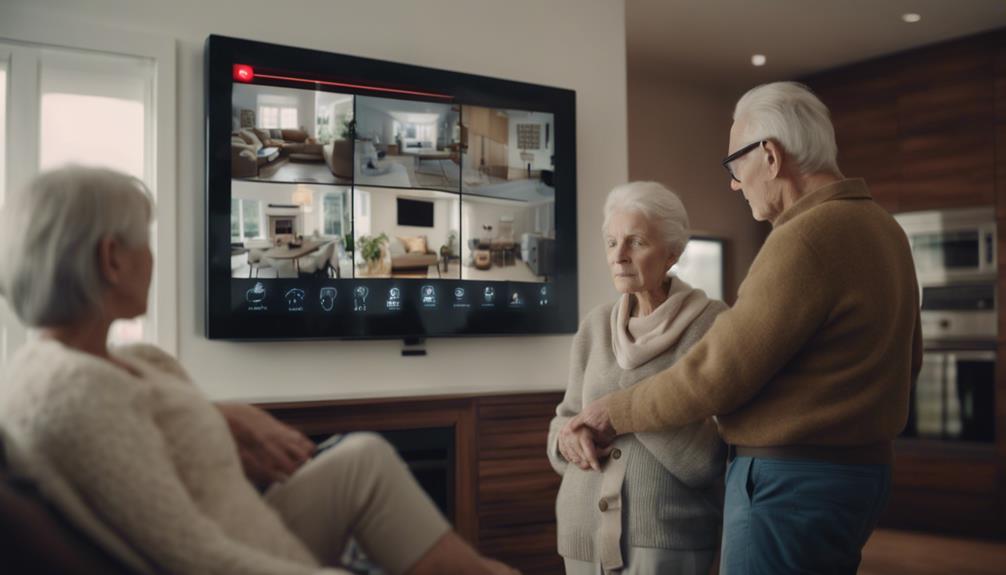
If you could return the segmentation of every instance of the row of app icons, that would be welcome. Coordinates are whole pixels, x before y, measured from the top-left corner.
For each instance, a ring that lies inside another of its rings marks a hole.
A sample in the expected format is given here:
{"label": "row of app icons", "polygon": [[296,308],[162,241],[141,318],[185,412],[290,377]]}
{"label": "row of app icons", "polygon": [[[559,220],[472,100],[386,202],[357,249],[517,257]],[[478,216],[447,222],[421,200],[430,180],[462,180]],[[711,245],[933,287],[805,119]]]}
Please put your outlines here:
{"label": "row of app icons", "polygon": [[[470,286],[455,286],[443,294],[442,289],[435,285],[426,284],[419,287],[417,303],[420,308],[434,309],[442,307],[460,308],[483,307],[495,307],[501,303],[517,308],[529,305],[543,307],[550,304],[551,288],[547,285],[524,287],[512,286],[503,299],[495,286],[474,287]],[[371,288],[365,285],[357,285],[349,289],[352,300],[352,311],[359,312],[382,310],[389,311],[398,311],[402,308],[403,290],[398,286],[392,286],[375,294]],[[245,301],[248,311],[268,311],[270,307],[270,293],[264,282],[256,282],[254,286],[245,292]],[[308,289],[296,287],[282,289],[282,307],[288,311],[300,312],[305,310],[310,297]],[[340,292],[335,286],[325,286],[320,288],[315,296],[318,306],[324,312],[334,311]]]}

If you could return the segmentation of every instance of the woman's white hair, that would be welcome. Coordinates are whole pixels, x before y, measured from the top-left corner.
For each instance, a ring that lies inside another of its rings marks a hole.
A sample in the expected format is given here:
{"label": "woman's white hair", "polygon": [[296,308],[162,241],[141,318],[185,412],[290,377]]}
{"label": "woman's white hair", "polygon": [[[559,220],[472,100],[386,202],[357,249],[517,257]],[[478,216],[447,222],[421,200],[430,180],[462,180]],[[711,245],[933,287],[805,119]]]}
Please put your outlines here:
{"label": "woman's white hair", "polygon": [[755,87],[742,96],[736,105],[733,116],[734,122],[743,122],[743,131],[739,145],[770,139],[775,140],[791,156],[802,173],[828,172],[840,175],[837,163],[837,148],[834,130],[827,107],[804,85],[796,82],[775,82]]}
{"label": "woman's white hair", "polygon": [[98,263],[98,245],[103,238],[110,237],[132,247],[147,245],[149,241],[149,227],[153,214],[153,204],[148,190],[139,179],[110,169],[70,165],[40,174],[22,193],[8,198],[0,213],[0,291],[24,324],[35,327],[65,325],[101,313],[102,277]]}
{"label": "woman's white hair", "polygon": [[660,239],[677,258],[682,254],[689,239],[689,219],[686,209],[677,195],[659,182],[651,181],[636,181],[617,186],[608,194],[604,207],[604,218],[601,231],[606,234],[611,216],[616,212],[634,211],[642,214],[654,225],[660,235]]}

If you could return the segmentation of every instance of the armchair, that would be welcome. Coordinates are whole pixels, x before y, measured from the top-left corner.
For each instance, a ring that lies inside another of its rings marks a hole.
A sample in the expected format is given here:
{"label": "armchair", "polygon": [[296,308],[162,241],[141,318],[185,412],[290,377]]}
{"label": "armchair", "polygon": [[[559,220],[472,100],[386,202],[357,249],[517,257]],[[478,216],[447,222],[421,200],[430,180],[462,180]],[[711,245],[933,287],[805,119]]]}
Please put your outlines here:
{"label": "armchair", "polygon": [[100,546],[90,537],[70,522],[52,505],[45,500],[35,483],[9,470],[4,453],[3,436],[0,432],[0,557],[3,557],[4,572],[17,573],[58,573],[72,575],[99,573],[111,575],[127,575],[135,572]]}

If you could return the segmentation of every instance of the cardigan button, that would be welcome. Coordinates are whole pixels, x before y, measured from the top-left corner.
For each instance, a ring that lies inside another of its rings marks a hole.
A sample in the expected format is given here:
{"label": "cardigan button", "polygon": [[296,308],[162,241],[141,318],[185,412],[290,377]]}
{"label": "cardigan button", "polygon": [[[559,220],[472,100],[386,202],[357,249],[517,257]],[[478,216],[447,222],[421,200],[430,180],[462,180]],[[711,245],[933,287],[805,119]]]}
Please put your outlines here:
{"label": "cardigan button", "polygon": [[608,503],[606,500],[602,499],[601,501],[600,499],[598,506],[601,512],[606,512],[608,509]]}
{"label": "cardigan button", "polygon": [[616,460],[620,459],[620,458],[622,454],[620,450],[621,449],[615,448],[612,452],[611,454],[612,458]]}

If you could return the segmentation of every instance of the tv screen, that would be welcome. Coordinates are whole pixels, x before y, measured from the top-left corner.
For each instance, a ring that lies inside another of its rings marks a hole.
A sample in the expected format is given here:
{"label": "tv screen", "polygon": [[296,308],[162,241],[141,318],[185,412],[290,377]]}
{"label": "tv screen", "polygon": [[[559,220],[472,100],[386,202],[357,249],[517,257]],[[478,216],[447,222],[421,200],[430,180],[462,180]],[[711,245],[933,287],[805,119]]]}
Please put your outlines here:
{"label": "tv screen", "polygon": [[401,197],[397,199],[397,204],[398,226],[434,227],[434,203],[429,201],[412,200]]}
{"label": "tv screen", "polygon": [[575,93],[569,90],[337,54],[210,35],[206,48],[206,201],[207,209],[206,334],[212,339],[387,338],[504,334],[572,333],[577,328]]}

